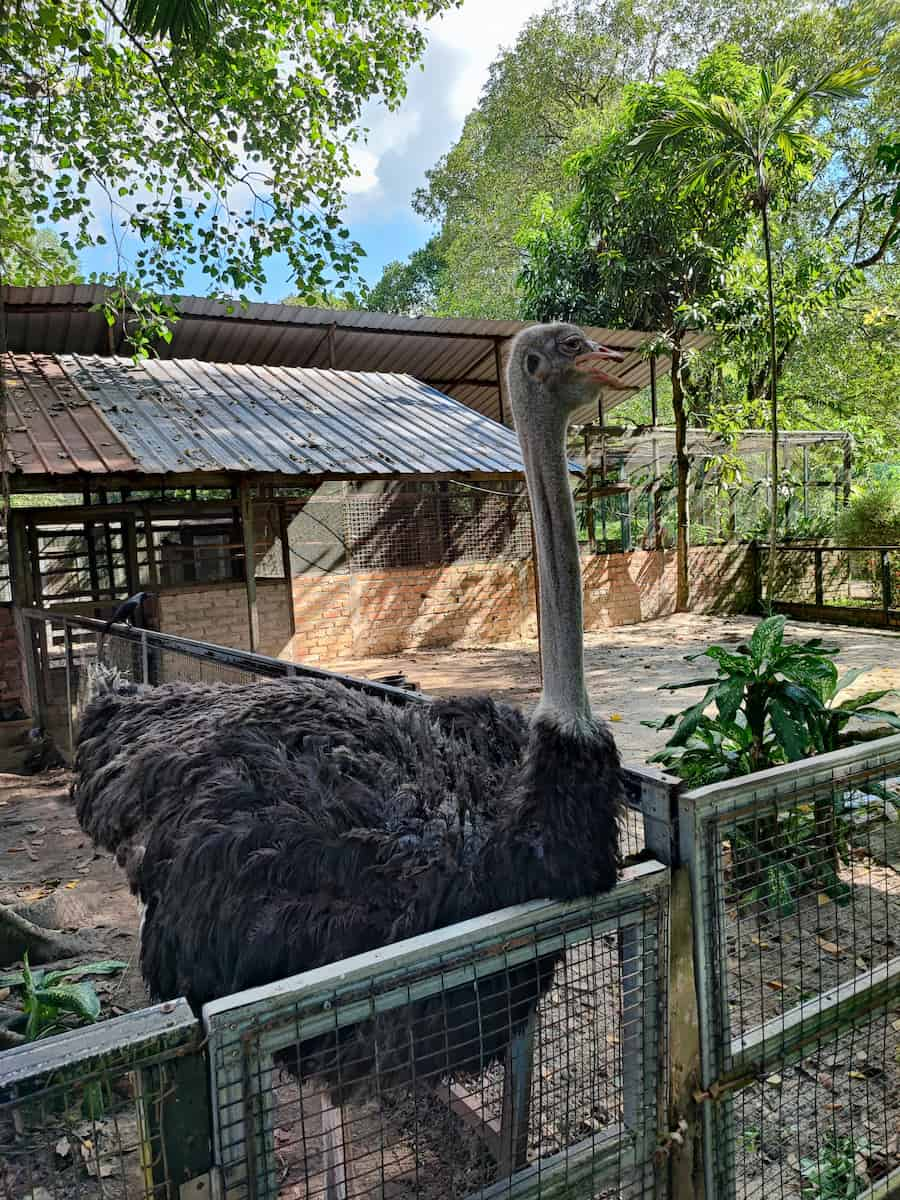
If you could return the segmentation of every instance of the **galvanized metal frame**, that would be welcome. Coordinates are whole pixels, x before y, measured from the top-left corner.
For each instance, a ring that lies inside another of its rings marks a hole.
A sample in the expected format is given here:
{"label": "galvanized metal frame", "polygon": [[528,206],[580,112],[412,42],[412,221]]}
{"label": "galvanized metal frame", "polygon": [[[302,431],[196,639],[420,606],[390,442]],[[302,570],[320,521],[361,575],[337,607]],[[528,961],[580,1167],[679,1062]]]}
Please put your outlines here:
{"label": "galvanized metal frame", "polygon": [[[271,1085],[274,1054],[318,1034],[392,1010],[605,933],[640,929],[650,900],[663,907],[669,884],[669,871],[652,861],[628,869],[619,885],[610,894],[565,904],[540,901],[495,912],[205,1005],[202,1017],[208,1039],[216,1150],[226,1197],[275,1195],[275,1172]],[[503,1181],[498,1196],[550,1196],[584,1178],[595,1188],[600,1178],[621,1165],[623,1158],[652,1172],[660,1094],[659,1055],[652,1052],[659,1040],[660,974],[656,955],[646,954],[649,943],[664,953],[657,926],[638,943],[629,942],[629,978],[624,987],[624,1018],[629,1053],[624,1056],[624,1087],[637,1093],[624,1107],[634,1125],[599,1147],[595,1137],[551,1159],[541,1159],[540,1169],[526,1168]],[[377,980],[380,992],[334,1007],[334,996]],[[221,1118],[225,1108],[233,1115],[227,1122]],[[407,977],[411,967],[417,971],[414,982]],[[435,974],[421,974],[434,966]]]}
{"label": "galvanized metal frame", "polygon": [[[202,1028],[183,998],[17,1047],[0,1054],[0,1107],[15,1108],[21,1103],[61,1091],[96,1073],[109,1077],[132,1073],[142,1142],[143,1166],[154,1195],[178,1197],[179,1187],[193,1179],[209,1177],[212,1170],[211,1114],[207,1089]],[[169,1101],[164,1105],[152,1086],[152,1070],[165,1065],[171,1089]],[[156,1157],[150,1147],[160,1145],[161,1153]]]}
{"label": "galvanized metal frame", "polygon": [[[785,1063],[802,1054],[805,1046],[825,1030],[834,1035],[865,1021],[874,1010],[900,1001],[900,959],[895,959],[804,1002],[757,1027],[732,1036],[728,992],[721,826],[763,811],[784,810],[828,787],[837,790],[866,783],[893,770],[900,775],[900,734],[683,793],[679,799],[679,836],[682,859],[690,872],[695,924],[694,949],[700,1034],[704,1172],[707,1199],[728,1200],[736,1194],[733,1156],[734,1132],[733,1097],[737,1090],[756,1079],[763,1068],[771,1069],[773,1046],[778,1048],[778,1062]],[[889,1191],[872,1188],[873,1196],[886,1196],[900,1189],[900,1173]]]}

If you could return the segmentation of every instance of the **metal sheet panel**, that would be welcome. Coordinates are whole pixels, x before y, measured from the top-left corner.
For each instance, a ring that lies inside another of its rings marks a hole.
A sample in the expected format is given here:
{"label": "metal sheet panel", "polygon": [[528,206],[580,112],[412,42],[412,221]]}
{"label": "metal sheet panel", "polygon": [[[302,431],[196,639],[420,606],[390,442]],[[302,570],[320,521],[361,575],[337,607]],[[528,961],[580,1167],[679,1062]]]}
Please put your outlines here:
{"label": "metal sheet panel", "polygon": [[15,465],[28,473],[135,472],[158,474],[217,472],[351,476],[477,473],[502,474],[523,471],[516,434],[439,391],[405,375],[178,360],[148,359],[138,363],[124,357],[12,355]]}
{"label": "metal sheet panel", "polygon": [[[198,297],[182,297],[179,303],[182,319],[174,325],[172,342],[156,347],[161,358],[281,366],[304,366],[410,374],[469,404],[473,393],[465,381],[474,378],[493,384],[493,402],[487,402],[487,389],[477,389],[477,409],[498,411],[495,345],[504,346],[527,322],[406,316],[364,311],[341,311],[276,304],[236,304],[231,313],[223,303]],[[123,349],[120,331],[109,329],[101,312],[93,310],[106,293],[95,285],[69,285],[61,288],[4,288],[9,324],[9,345],[12,351],[85,354],[104,354]],[[624,362],[610,365],[609,372],[637,391],[649,385],[650,365],[639,349],[653,337],[648,332],[591,328],[586,331],[598,341],[628,352]],[[606,390],[603,407],[610,410],[633,393],[623,390]],[[685,348],[698,348],[710,340],[705,334],[687,334]],[[666,359],[657,360],[660,377],[669,369]]]}

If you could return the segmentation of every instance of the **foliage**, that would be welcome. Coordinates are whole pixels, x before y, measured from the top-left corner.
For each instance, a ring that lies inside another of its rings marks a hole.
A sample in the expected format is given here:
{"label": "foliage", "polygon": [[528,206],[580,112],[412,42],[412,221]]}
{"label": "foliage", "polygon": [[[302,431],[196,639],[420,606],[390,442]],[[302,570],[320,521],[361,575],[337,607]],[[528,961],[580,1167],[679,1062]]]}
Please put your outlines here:
{"label": "foliage", "polygon": [[[817,154],[827,157],[823,146],[813,135],[812,128],[825,103],[858,98],[877,73],[876,65],[867,61],[828,71],[804,86],[796,84],[797,67],[782,63],[771,70],[760,66],[751,86],[708,96],[683,95],[675,109],[650,122],[633,144],[639,162],[664,157],[674,148],[701,140],[708,143],[709,154],[699,162],[673,173],[684,198],[721,187],[722,178],[731,178],[747,189],[747,202],[761,217],[766,286],[765,303],[758,311],[766,314],[766,339],[768,355],[767,390],[770,402],[771,451],[770,468],[774,495],[778,494],[779,460],[777,386],[779,363],[774,265],[770,210],[775,199],[794,188],[796,179],[812,176],[812,161]],[[770,525],[766,597],[770,603],[773,595],[777,536],[777,504],[773,504]]]}
{"label": "foliage", "polygon": [[77,260],[58,234],[48,229],[38,230],[28,214],[13,213],[8,220],[0,202],[0,276],[5,284],[16,286],[50,286],[81,281]]}
{"label": "foliage", "polygon": [[[872,691],[837,704],[837,695],[864,673],[856,669],[839,678],[833,657],[838,648],[824,644],[820,637],[797,643],[784,642],[785,618],[777,614],[758,623],[748,644],[731,651],[715,644],[701,654],[716,662],[716,675],[673,685],[662,685],[665,691],[706,686],[705,695],[682,712],[648,724],[657,729],[675,728],[672,737],[654,759],[696,787],[839,748],[845,741],[845,727],[854,719],[900,728],[900,716],[875,707],[891,690]],[[705,711],[714,706],[715,716]]]}
{"label": "foliage", "polygon": [[386,265],[378,282],[368,292],[365,298],[365,307],[369,310],[416,316],[432,314],[437,310],[441,291],[448,266],[439,247],[438,238],[431,238],[426,245],[412,254],[406,262],[395,260]]}
{"label": "foliage", "polygon": [[221,0],[126,0],[124,19],[127,26],[136,33],[162,37],[168,36],[175,42],[200,42],[211,35],[214,23],[220,19]]}
{"label": "foliage", "polygon": [[292,306],[327,308],[339,311],[359,310],[365,307],[363,297],[352,292],[337,293],[328,289],[313,290],[303,295],[291,295],[284,298],[281,303]]}
{"label": "foliage", "polygon": [[800,1161],[800,1172],[812,1189],[812,1195],[819,1200],[852,1200],[863,1193],[868,1187],[865,1171],[858,1168],[858,1155],[868,1153],[868,1144],[851,1136],[839,1136],[829,1131],[824,1136],[821,1150],[816,1158],[803,1157]]}
{"label": "foliage", "polygon": [[900,545],[900,479],[895,475],[888,475],[883,478],[870,481],[853,491],[849,505],[841,512],[836,525],[836,537],[839,542],[850,545]]}
{"label": "foliage", "polygon": [[[344,285],[353,273],[358,250],[341,224],[342,182],[351,171],[349,150],[359,136],[362,103],[377,95],[393,106],[403,96],[405,72],[424,47],[422,19],[449,7],[455,0],[315,0],[251,0],[206,7],[211,17],[209,32],[197,41],[150,40],[128,24],[114,0],[23,0],[5,7],[0,59],[0,166],[15,185],[0,189],[0,228],[26,227],[31,213],[39,227],[51,223],[70,253],[105,244],[111,228],[109,279],[123,285],[117,297],[124,305],[130,289],[165,296],[183,289],[186,271],[199,268],[215,293],[238,294],[263,284],[266,259],[283,253],[305,291]],[[179,8],[169,0],[132,0],[128,13],[158,33]],[[147,304],[143,316],[161,332],[170,313]]]}
{"label": "foliage", "polygon": [[25,1037],[27,1041],[33,1041],[60,1031],[68,1026],[74,1017],[76,1023],[93,1022],[100,1016],[100,1002],[94,987],[81,978],[86,975],[100,975],[109,974],[126,969],[127,963],[113,960],[106,960],[79,967],[50,971],[30,969],[26,955],[22,971],[0,976],[0,986],[21,987]]}

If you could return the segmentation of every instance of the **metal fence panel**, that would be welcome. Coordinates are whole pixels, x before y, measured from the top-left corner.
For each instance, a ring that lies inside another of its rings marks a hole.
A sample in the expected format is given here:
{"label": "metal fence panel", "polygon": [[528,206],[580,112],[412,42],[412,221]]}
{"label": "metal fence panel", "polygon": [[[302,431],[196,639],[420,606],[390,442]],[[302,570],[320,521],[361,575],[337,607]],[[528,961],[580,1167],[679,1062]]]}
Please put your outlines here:
{"label": "metal fence panel", "polygon": [[668,871],[654,863],[635,867],[611,894],[566,905],[541,902],[495,913],[205,1006],[215,1110],[215,1136],[227,1197],[385,1195],[418,1197],[521,1196],[657,1196],[654,1157],[664,1106],[664,991]]}
{"label": "metal fence panel", "polygon": [[684,795],[682,815],[695,888],[706,1135],[708,1193],[718,1198],[797,1195],[856,1196],[886,1180],[900,1165],[900,941],[900,737],[891,737]]}
{"label": "metal fence panel", "polygon": [[200,1026],[184,1000],[178,1000],[7,1051],[0,1056],[0,1195],[35,1200],[145,1200],[178,1197],[181,1186],[210,1187],[212,1165],[209,1104]]}

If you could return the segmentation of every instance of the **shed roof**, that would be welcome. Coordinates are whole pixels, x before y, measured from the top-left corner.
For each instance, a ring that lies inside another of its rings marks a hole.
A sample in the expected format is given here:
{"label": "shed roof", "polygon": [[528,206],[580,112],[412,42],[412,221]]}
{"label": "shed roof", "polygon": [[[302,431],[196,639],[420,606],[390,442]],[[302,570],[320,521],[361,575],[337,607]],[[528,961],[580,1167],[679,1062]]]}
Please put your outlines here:
{"label": "shed roof", "polygon": [[[342,370],[408,373],[492,418],[511,423],[498,387],[498,363],[506,344],[527,322],[459,318],[411,317],[367,311],[341,311],[289,305],[253,303],[241,308],[197,297],[182,297],[178,302],[181,319],[174,325],[172,341],[155,347],[159,357],[270,366],[335,367]],[[110,328],[101,312],[93,311],[108,293],[98,285],[67,285],[55,287],[1,289],[6,304],[9,350],[20,352],[106,355],[126,348],[122,329]],[[651,365],[640,349],[653,335],[648,332],[591,328],[586,331],[598,341],[624,352],[624,360],[604,368],[629,390],[606,389],[602,396],[605,411],[650,384]],[[706,334],[687,334],[684,345],[689,349],[708,343]],[[667,359],[658,359],[658,372],[667,371]]]}
{"label": "shed roof", "polygon": [[130,358],[76,355],[8,355],[9,404],[8,420],[12,470],[32,475],[250,473],[341,478],[414,475],[451,476],[461,473],[489,475],[521,474],[523,466],[515,433],[409,375],[152,359],[136,363]]}

